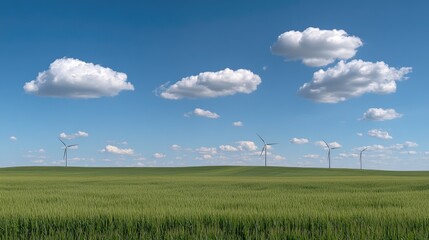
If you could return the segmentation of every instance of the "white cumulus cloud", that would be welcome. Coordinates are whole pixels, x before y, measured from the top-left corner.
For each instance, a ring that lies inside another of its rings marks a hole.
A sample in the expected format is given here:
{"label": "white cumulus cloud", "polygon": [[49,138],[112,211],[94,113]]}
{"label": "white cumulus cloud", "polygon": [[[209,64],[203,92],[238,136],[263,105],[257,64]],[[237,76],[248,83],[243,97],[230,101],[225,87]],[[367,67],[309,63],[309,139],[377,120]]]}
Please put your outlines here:
{"label": "white cumulus cloud", "polygon": [[171,150],[176,151],[178,151],[182,149],[180,145],[174,144],[172,146],[171,144],[171,148],[170,146]]}
{"label": "white cumulus cloud", "polygon": [[293,137],[295,138],[290,139],[290,142],[293,144],[305,144],[309,143],[309,140],[305,138],[297,138]]}
{"label": "white cumulus cloud", "polygon": [[313,154],[308,154],[304,155],[304,158],[315,159],[319,158],[320,156],[321,155]]}
{"label": "white cumulus cloud", "polygon": [[242,125],[244,124],[240,121],[235,121],[237,122],[233,122],[233,126],[240,127],[244,126]]}
{"label": "white cumulus cloud", "polygon": [[218,147],[220,148],[219,149],[226,152],[233,152],[238,151],[238,148],[235,147],[230,145],[222,145]]}
{"label": "white cumulus cloud", "polygon": [[10,136],[9,140],[10,139],[12,141],[17,141],[18,140],[16,136]]}
{"label": "white cumulus cloud", "polygon": [[367,135],[373,137],[386,140],[388,139],[392,139],[393,137],[386,131],[384,131],[380,129],[373,129],[369,130],[367,134],[369,134]]}
{"label": "white cumulus cloud", "polygon": [[100,151],[105,152],[112,153],[122,155],[132,155],[134,154],[134,150],[130,148],[124,148],[122,149],[116,146],[112,145],[108,145],[103,149]]}
{"label": "white cumulus cloud", "polygon": [[349,36],[347,32],[343,30],[339,30],[335,29],[331,30],[322,30],[318,28],[309,27],[302,32],[298,31],[289,31],[281,34],[271,48],[273,54],[282,56],[290,60],[301,60],[306,65],[316,67],[324,66],[333,62],[337,59],[343,59],[345,60],[353,57],[356,53],[358,47],[362,46],[362,41],[357,36]]}
{"label": "white cumulus cloud", "polygon": [[259,76],[248,70],[243,69],[233,70],[227,68],[217,72],[203,72],[195,76],[186,77],[175,83],[169,86],[163,85],[159,88],[157,90],[163,98],[176,100],[185,98],[189,98],[193,99],[198,98],[212,98],[233,95],[237,93],[244,93],[248,94],[256,90],[261,81]]}
{"label": "white cumulus cloud", "polygon": [[256,144],[252,141],[239,141],[238,144],[239,144],[237,148],[241,151],[253,151],[257,150],[257,148]]}
{"label": "white cumulus cloud", "polygon": [[90,135],[86,132],[82,131],[78,131],[78,132],[70,134],[68,134],[64,133],[64,132],[59,135],[60,138],[65,139],[69,139],[69,140],[77,138],[87,137]]}
{"label": "white cumulus cloud", "polygon": [[369,108],[363,115],[362,119],[366,120],[377,121],[382,121],[391,120],[402,117],[402,114],[398,113],[397,113],[395,109],[372,108],[371,108]]}
{"label": "white cumulus cloud", "polygon": [[[335,141],[327,144],[332,148],[339,148],[343,146],[339,143]],[[315,144],[316,145],[323,148],[327,149],[327,147],[324,141],[319,141],[315,142]]]}
{"label": "white cumulus cloud", "polygon": [[155,153],[154,152],[153,157],[159,159],[164,158],[167,156],[165,154],[161,153]]}
{"label": "white cumulus cloud", "polygon": [[219,118],[221,116],[216,113],[212,112],[208,110],[206,110],[199,108],[195,108],[194,111],[186,113],[184,116],[189,117],[193,115],[195,116],[208,118],[215,119]]}
{"label": "white cumulus cloud", "polygon": [[127,76],[125,73],[117,72],[109,68],[103,67],[99,65],[82,61],[78,59],[68,58],[62,58],[56,60],[50,64],[49,69],[39,73],[36,79],[25,83],[24,88],[25,92],[41,96],[72,98],[97,98],[105,96],[113,96],[117,95],[124,90],[134,90],[133,85],[127,81]]}
{"label": "white cumulus cloud", "polygon": [[196,149],[196,151],[202,154],[210,154],[212,155],[217,154],[217,149],[214,147],[200,147]]}
{"label": "white cumulus cloud", "polygon": [[336,103],[347,100],[351,98],[360,96],[367,93],[383,94],[387,94],[396,92],[396,82],[407,78],[404,76],[413,70],[409,67],[404,67],[397,69],[389,66],[383,62],[367,62],[360,60],[353,60],[349,62],[340,61],[333,67],[324,70],[322,69],[314,73],[312,81],[301,86],[298,91],[300,95],[317,102],[330,103]]}

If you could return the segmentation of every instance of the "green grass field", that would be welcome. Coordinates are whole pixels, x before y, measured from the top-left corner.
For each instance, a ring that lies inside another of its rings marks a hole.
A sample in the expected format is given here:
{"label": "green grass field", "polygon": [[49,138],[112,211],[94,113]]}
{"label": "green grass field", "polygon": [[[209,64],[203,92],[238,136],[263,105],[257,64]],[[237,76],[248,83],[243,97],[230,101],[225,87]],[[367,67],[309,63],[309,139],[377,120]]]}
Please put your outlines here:
{"label": "green grass field", "polygon": [[398,172],[333,169],[311,169],[268,167],[201,167],[179,168],[74,168],[52,167],[21,167],[0,169],[0,239],[216,239],[429,239],[429,172]]}

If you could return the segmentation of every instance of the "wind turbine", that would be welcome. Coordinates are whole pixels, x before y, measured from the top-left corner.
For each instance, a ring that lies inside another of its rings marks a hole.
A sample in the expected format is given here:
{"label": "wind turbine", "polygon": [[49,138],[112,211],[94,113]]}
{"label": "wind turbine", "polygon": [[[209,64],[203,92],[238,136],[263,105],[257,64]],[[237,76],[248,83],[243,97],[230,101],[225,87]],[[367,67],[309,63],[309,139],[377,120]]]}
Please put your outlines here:
{"label": "wind turbine", "polygon": [[65,164],[66,168],[67,166],[68,160],[67,151],[69,147],[77,146],[79,144],[66,145],[66,143],[59,138],[57,138],[61,141],[65,148],[64,149],[63,161],[64,159],[65,161],[66,166]]}
{"label": "wind turbine", "polygon": [[261,152],[260,156],[262,156],[262,155],[265,151],[265,168],[267,165],[267,146],[269,146],[277,144],[278,143],[266,143],[264,139],[258,134],[257,134],[260,139],[261,139],[264,144],[264,145]]}
{"label": "wind turbine", "polygon": [[323,141],[326,145],[328,148],[328,154],[329,168],[331,168],[331,160],[330,153],[331,155],[331,150],[340,148],[338,147],[330,147],[328,143],[327,142],[323,140]]}
{"label": "wind turbine", "polygon": [[367,150],[367,147],[364,148],[364,149],[360,151],[360,169],[362,170],[363,169],[362,166],[362,155],[365,150]]}

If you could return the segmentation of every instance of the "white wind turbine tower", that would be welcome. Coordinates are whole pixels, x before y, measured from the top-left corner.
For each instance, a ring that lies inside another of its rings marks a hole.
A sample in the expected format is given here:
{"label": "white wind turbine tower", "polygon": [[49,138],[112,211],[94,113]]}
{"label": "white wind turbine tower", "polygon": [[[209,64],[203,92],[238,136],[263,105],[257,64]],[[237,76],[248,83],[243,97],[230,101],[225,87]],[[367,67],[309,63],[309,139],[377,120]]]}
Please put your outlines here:
{"label": "white wind turbine tower", "polygon": [[67,168],[68,162],[68,157],[67,152],[69,147],[79,146],[78,145],[78,144],[67,145],[66,143],[59,138],[58,138],[62,143],[64,146],[64,151],[63,160],[65,160],[65,165]]}
{"label": "white wind turbine tower", "polygon": [[328,148],[328,154],[329,168],[331,168],[331,159],[330,154],[331,156],[331,150],[340,148],[338,147],[330,147],[328,143],[327,142],[323,140],[324,144],[325,143]]}
{"label": "white wind turbine tower", "polygon": [[264,145],[261,152],[260,156],[262,156],[262,155],[265,151],[265,168],[267,165],[267,146],[269,146],[277,144],[278,143],[266,143],[264,139],[258,134],[257,134],[260,139],[261,139],[264,144]]}
{"label": "white wind turbine tower", "polygon": [[362,155],[365,150],[367,150],[367,147],[364,148],[364,149],[360,151],[360,169],[362,170],[363,169],[362,164]]}

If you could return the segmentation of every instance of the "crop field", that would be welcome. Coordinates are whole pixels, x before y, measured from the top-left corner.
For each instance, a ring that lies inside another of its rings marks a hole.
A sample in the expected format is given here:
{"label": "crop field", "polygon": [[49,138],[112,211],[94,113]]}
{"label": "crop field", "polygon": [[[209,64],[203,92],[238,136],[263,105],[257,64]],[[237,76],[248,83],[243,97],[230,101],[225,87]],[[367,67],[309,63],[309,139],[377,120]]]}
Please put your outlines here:
{"label": "crop field", "polygon": [[311,169],[268,167],[199,167],[177,168],[74,168],[52,167],[21,167],[0,169],[0,239],[217,239],[429,239],[429,172],[400,172],[347,170],[341,169]]}

